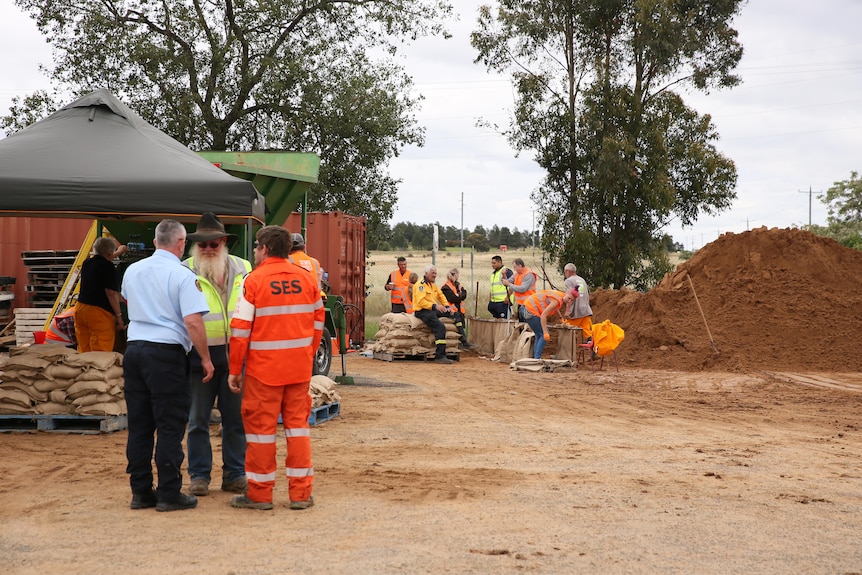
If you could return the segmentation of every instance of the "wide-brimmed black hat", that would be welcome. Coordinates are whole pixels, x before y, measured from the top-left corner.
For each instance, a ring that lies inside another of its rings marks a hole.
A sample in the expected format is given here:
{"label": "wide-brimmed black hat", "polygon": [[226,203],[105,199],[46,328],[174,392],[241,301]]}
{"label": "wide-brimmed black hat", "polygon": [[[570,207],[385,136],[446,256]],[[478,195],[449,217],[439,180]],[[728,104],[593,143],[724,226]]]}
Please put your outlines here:
{"label": "wide-brimmed black hat", "polygon": [[224,225],[214,213],[205,211],[202,215],[194,233],[187,235],[187,240],[193,242],[203,242],[226,237],[230,241],[237,240],[237,235],[226,233]]}

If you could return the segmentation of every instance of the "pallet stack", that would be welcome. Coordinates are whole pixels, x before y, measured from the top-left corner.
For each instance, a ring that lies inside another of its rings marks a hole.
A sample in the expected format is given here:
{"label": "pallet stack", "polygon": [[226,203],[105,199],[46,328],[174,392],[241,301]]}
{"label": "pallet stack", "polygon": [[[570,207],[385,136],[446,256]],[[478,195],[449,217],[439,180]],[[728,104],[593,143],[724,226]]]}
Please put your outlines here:
{"label": "pallet stack", "polygon": [[25,287],[32,308],[52,308],[75,261],[79,252],[72,250],[40,250],[38,251],[24,251],[21,255],[24,264],[28,269],[28,282]]}
{"label": "pallet stack", "polygon": [[15,324],[15,340],[17,346],[35,343],[34,331],[43,331],[44,324],[51,312],[51,307],[45,308],[14,308]]}
{"label": "pallet stack", "polygon": [[12,318],[11,312],[14,295],[13,289],[17,278],[8,276],[0,276],[0,324],[7,324]]}

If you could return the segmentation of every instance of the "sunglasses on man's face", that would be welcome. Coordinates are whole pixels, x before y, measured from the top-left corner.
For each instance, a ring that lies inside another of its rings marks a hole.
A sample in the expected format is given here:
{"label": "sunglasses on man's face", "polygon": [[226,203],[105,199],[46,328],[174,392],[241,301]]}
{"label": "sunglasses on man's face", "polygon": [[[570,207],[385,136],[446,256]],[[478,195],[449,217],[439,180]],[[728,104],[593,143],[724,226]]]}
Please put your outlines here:
{"label": "sunglasses on man's face", "polygon": [[216,241],[211,241],[209,242],[198,242],[198,247],[202,249],[208,248],[212,249],[216,249],[217,248],[221,245],[220,242]]}

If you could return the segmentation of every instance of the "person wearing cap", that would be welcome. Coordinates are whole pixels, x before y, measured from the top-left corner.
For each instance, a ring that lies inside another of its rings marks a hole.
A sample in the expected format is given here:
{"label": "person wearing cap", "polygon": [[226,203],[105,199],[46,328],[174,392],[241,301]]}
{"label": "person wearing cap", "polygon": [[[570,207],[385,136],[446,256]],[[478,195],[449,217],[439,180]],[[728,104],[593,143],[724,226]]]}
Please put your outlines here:
{"label": "person wearing cap", "polygon": [[318,260],[308,255],[305,251],[305,241],[302,235],[298,233],[291,233],[291,241],[292,245],[290,251],[289,260],[310,272],[315,278],[318,283],[320,289],[322,277],[322,269]]}
{"label": "person wearing cap", "polygon": [[[187,238],[186,227],[174,220],[161,220],[155,230],[155,251],[151,256],[131,264],[123,276],[121,294],[126,300],[129,320],[128,341],[123,360],[124,395],[127,407],[128,428],[126,452],[132,494],[131,509],[155,508],[159,512],[192,509],[197,505],[197,496],[180,493],[183,482],[181,468],[184,458],[182,441],[188,421],[191,398],[188,353],[193,345],[199,355],[205,383],[212,379],[214,368],[210,357],[203,317],[209,310],[198,279],[192,271],[181,264]],[[158,487],[153,491],[153,461],[154,457],[158,475]]]}
{"label": "person wearing cap", "polygon": [[407,269],[406,257],[400,256],[397,259],[397,269],[391,272],[384,287],[385,291],[390,291],[390,295],[391,313],[403,313],[407,311],[407,291],[411,289],[409,279],[411,271]]}
{"label": "person wearing cap", "polygon": [[189,355],[190,364],[191,404],[187,436],[188,462],[188,473],[190,477],[190,493],[196,496],[208,496],[213,464],[213,457],[210,436],[210,416],[215,401],[221,416],[222,454],[222,474],[221,491],[243,493],[249,488],[244,468],[246,440],[241,413],[241,396],[231,392],[228,387],[230,321],[239,299],[243,277],[253,268],[249,261],[228,253],[228,241],[234,242],[238,236],[226,232],[223,224],[213,212],[206,212],[201,217],[194,233],[188,235],[190,257],[182,263],[196,274],[210,311],[203,317],[209,351],[215,370],[211,381],[204,383],[200,356],[193,350]]}
{"label": "person wearing cap", "polygon": [[590,293],[586,281],[578,275],[576,265],[570,262],[565,265],[564,270],[566,291],[571,293],[573,299],[569,304],[563,317],[563,323],[572,326],[581,328],[583,338],[587,344],[592,340],[592,311],[590,305]]}
{"label": "person wearing cap", "polygon": [[534,359],[541,359],[543,350],[550,337],[548,329],[548,318],[557,313],[561,313],[573,298],[572,294],[555,290],[540,290],[529,297],[524,301],[525,320],[535,335],[534,350]]}
{"label": "person wearing cap", "polygon": [[96,239],[93,246],[94,254],[82,264],[80,275],[80,285],[78,298],[74,314],[74,321],[78,351],[82,353],[90,351],[113,351],[116,337],[116,331],[125,328],[120,306],[119,287],[119,278],[113,263],[114,258],[125,251],[125,245],[118,248],[113,238],[101,237]]}

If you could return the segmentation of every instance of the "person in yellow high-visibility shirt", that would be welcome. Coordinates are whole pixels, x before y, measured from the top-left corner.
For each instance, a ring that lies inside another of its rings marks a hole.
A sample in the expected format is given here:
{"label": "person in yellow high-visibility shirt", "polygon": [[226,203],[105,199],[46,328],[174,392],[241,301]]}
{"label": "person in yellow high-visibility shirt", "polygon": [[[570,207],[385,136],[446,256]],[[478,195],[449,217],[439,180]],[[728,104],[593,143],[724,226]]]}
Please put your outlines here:
{"label": "person in yellow high-visibility shirt", "polygon": [[440,321],[440,317],[453,317],[453,312],[441,290],[435,283],[437,272],[436,266],[430,265],[426,267],[423,279],[414,285],[413,296],[414,315],[425,323],[435,336],[435,362],[442,364],[451,364],[452,360],[446,358],[446,329],[444,324]]}

